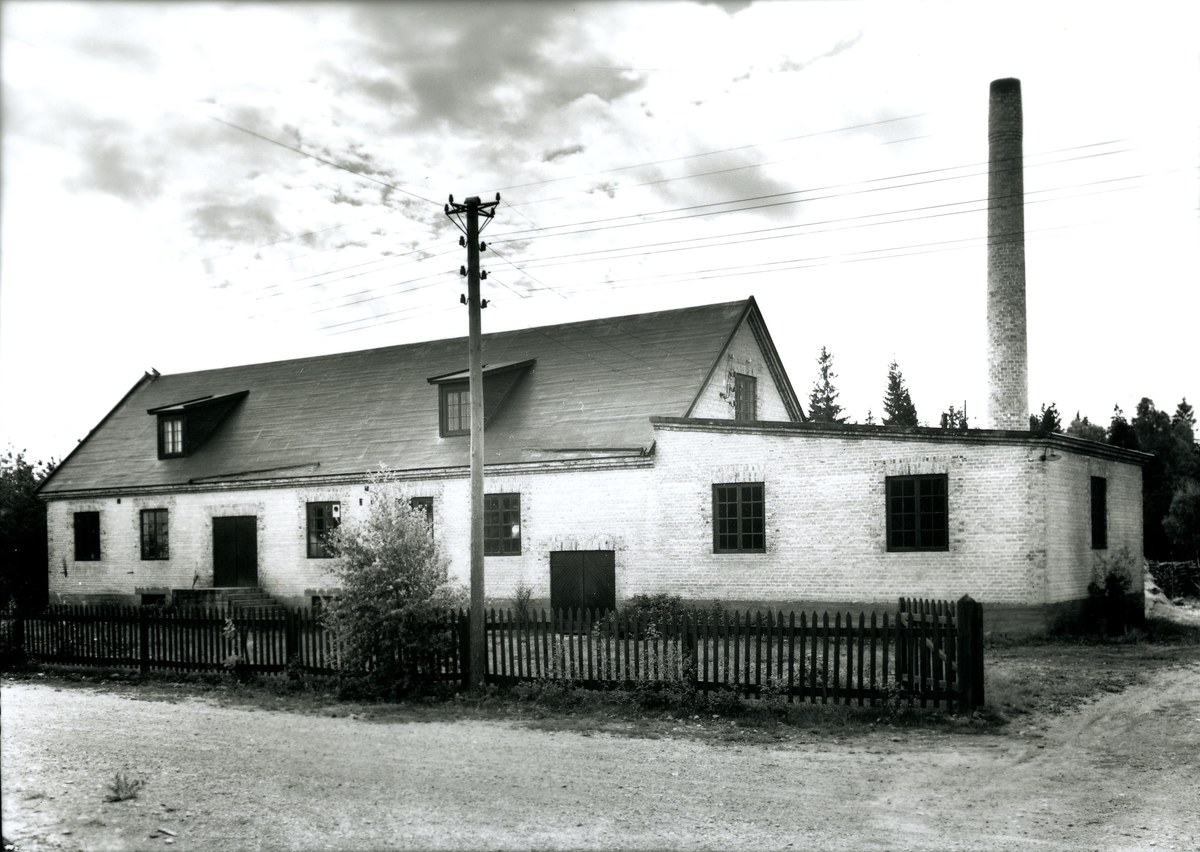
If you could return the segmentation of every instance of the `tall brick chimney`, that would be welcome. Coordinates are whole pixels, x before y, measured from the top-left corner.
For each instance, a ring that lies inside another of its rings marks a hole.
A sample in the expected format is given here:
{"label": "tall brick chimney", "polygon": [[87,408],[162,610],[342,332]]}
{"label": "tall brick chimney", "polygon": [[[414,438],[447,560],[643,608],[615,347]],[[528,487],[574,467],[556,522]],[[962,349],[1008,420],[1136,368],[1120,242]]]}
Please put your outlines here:
{"label": "tall brick chimney", "polygon": [[987,428],[1021,430],[1028,429],[1028,375],[1023,198],[1023,125],[1020,80],[1013,78],[994,80],[990,86],[989,117],[989,184],[987,300],[988,382]]}

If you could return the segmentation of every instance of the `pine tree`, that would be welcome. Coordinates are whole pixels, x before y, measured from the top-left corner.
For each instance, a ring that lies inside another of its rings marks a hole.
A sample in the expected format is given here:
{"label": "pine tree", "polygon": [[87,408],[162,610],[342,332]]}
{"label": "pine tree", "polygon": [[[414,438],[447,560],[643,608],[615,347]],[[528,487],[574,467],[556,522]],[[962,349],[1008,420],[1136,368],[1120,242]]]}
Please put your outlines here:
{"label": "pine tree", "polygon": [[919,426],[917,413],[896,361],[893,361],[889,366],[887,391],[884,400],[884,413],[883,424],[890,426]]}
{"label": "pine tree", "polygon": [[818,361],[818,376],[809,398],[809,418],[812,422],[835,423],[845,423],[848,418],[841,413],[845,410],[836,402],[839,392],[832,383],[837,377],[832,368],[833,357],[823,345]]}
{"label": "pine tree", "polygon": [[865,421],[864,421],[866,425],[877,425],[872,410],[868,409]]}
{"label": "pine tree", "polygon": [[1030,432],[1059,433],[1063,432],[1060,416],[1055,403],[1051,403],[1048,408],[1045,404],[1041,405],[1040,415],[1031,413],[1029,418]]}
{"label": "pine tree", "polygon": [[967,416],[965,412],[965,402],[963,410],[957,410],[952,403],[947,411],[942,413],[940,427],[945,430],[956,431],[966,431],[968,427]]}

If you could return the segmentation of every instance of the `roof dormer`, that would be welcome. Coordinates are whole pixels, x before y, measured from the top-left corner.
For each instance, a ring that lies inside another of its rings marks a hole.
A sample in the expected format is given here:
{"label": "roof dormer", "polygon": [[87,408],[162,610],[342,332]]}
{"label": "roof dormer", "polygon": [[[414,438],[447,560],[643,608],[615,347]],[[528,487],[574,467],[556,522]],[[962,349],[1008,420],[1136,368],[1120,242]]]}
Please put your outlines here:
{"label": "roof dormer", "polygon": [[[428,378],[428,382],[439,387],[439,435],[443,438],[470,434],[470,403],[469,370],[460,370],[450,373]],[[522,376],[536,363],[536,358],[522,361],[483,365],[485,427],[500,411],[504,401]]]}
{"label": "roof dormer", "polygon": [[191,455],[202,445],[241,400],[249,394],[248,390],[225,394],[205,396],[147,410],[148,414],[157,415],[157,446],[159,459],[181,458]]}

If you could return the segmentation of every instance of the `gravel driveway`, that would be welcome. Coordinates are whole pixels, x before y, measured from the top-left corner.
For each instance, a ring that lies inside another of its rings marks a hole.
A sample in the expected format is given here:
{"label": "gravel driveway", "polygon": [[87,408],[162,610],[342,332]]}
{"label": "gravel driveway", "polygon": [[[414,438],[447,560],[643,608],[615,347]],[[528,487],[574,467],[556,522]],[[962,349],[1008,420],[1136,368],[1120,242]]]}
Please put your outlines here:
{"label": "gravel driveway", "polygon": [[[1005,735],[939,734],[885,729],[836,741],[811,734],[787,745],[728,745],[681,737],[652,739],[542,731],[496,722],[392,723],[221,707],[206,700],[150,701],[89,687],[5,682],[2,691],[3,833],[19,849],[581,849],[1200,849],[1200,665],[1160,671],[1145,683],[1056,718],[1043,728]],[[148,782],[138,799],[106,804],[104,794],[118,769],[128,769]]]}

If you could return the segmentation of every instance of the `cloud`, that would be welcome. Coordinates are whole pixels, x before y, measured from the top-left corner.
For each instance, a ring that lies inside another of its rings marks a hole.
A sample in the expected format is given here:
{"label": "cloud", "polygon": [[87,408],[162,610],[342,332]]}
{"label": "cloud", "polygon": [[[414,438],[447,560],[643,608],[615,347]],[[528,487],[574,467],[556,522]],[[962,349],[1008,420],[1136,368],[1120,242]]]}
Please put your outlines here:
{"label": "cloud", "polygon": [[862,40],[864,33],[860,29],[853,38],[840,40],[828,51],[801,62],[797,62],[789,58],[785,59],[779,66],[777,70],[782,72],[801,71],[818,61],[825,58],[831,58],[853,47]]}
{"label": "cloud", "polygon": [[64,186],[71,191],[96,191],[110,194],[127,201],[142,202],[156,198],[161,192],[161,180],[147,169],[139,168],[134,162],[140,159],[132,155],[122,140],[113,140],[109,134],[94,133],[87,137],[80,146],[81,170],[76,177],[64,179]]}
{"label": "cloud", "polygon": [[367,73],[338,71],[343,87],[389,108],[400,126],[409,130],[453,128],[458,132],[471,132],[503,125],[519,125],[591,93],[608,102],[642,88],[645,75],[611,69],[624,64],[602,54],[589,28],[580,24],[585,13],[565,4],[499,3],[480,6],[449,3],[430,6],[414,4],[370,4],[357,10],[356,21],[369,45],[363,51],[382,66]]}
{"label": "cloud", "polygon": [[564,157],[584,152],[587,149],[582,144],[576,144],[569,147],[562,148],[555,150],[549,152],[542,157],[542,162],[551,162]]}
{"label": "cloud", "polygon": [[112,34],[94,35],[79,38],[74,41],[73,47],[80,52],[102,60],[112,61],[117,64],[130,66],[139,72],[152,73],[159,70],[161,63],[158,55],[142,43],[126,40]]}
{"label": "cloud", "polygon": [[231,203],[208,199],[188,212],[189,228],[198,239],[245,244],[255,244],[277,239],[285,235],[275,214],[277,203],[274,199],[262,195],[237,203]]}

